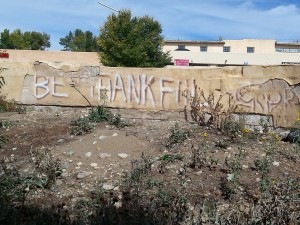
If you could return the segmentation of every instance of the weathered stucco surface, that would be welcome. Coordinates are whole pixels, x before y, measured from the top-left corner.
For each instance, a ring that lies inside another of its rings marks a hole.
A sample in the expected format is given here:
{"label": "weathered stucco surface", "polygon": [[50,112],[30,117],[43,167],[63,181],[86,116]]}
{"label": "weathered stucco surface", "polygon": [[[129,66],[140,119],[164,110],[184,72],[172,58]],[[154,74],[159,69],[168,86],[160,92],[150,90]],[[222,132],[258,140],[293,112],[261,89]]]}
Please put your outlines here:
{"label": "weathered stucco surface", "polygon": [[299,102],[300,96],[300,66],[257,66],[192,69],[176,68],[149,69],[145,68],[112,68],[101,66],[97,63],[77,63],[66,58],[64,62],[45,61],[41,62],[34,62],[18,60],[0,61],[0,66],[8,69],[1,74],[5,77],[6,84],[2,91],[9,99],[13,99],[24,104],[76,106],[97,105],[102,103],[105,98],[109,106],[123,108],[133,108],[147,110],[181,111],[188,101],[181,95],[186,89],[191,96],[194,92],[194,83],[207,94],[213,93],[216,97],[223,95],[223,104],[227,106],[230,95],[239,107],[241,111],[245,112],[269,115],[273,115],[273,119],[276,126],[291,126],[299,116],[300,108]]}

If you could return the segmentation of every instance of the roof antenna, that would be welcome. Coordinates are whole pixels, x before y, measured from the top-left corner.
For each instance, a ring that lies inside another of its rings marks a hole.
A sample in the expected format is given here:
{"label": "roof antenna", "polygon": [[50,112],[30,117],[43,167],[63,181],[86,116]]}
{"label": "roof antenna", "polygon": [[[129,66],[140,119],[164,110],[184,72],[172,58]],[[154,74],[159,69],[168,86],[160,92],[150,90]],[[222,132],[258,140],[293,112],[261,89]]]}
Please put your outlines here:
{"label": "roof antenna", "polygon": [[98,4],[99,4],[114,11],[120,13],[120,11],[113,8],[109,6],[104,4],[105,3],[98,2]]}

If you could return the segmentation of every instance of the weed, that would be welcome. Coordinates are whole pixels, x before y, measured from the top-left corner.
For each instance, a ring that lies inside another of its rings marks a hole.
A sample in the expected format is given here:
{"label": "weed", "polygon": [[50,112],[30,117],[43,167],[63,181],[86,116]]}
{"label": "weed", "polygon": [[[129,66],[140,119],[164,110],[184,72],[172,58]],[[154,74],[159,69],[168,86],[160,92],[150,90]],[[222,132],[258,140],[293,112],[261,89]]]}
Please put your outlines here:
{"label": "weed", "polygon": [[229,96],[228,104],[226,110],[221,102],[223,98],[223,95],[219,95],[216,99],[214,92],[205,97],[204,91],[199,88],[194,82],[194,86],[193,95],[189,96],[187,90],[183,92],[183,96],[189,101],[189,112],[188,114],[188,108],[186,105],[184,109],[185,118],[187,121],[189,114],[192,120],[201,126],[213,126],[217,128],[221,128],[222,129],[224,121],[226,121],[231,114],[237,110],[237,106],[234,105],[232,96]]}
{"label": "weed", "polygon": [[[183,95],[185,97],[190,101],[190,115],[193,121],[200,125],[200,126],[204,126],[211,125],[216,122],[218,116],[223,108],[223,106],[220,102],[223,96],[221,94],[219,98],[215,103],[215,99],[214,94],[209,94],[207,98],[206,96],[205,98],[204,91],[199,88],[194,83],[194,96],[188,96],[187,92],[184,92]],[[184,110],[185,111],[185,115],[187,115],[187,106]]]}
{"label": "weed", "polygon": [[13,100],[9,100],[5,97],[7,96],[1,95],[0,96],[0,112],[11,111],[15,111],[17,107],[17,105],[15,101]]}
{"label": "weed", "polygon": [[71,124],[71,134],[78,135],[83,135],[90,132],[93,128],[92,124],[91,124],[89,119],[86,117],[81,117],[76,119],[72,121],[71,120],[70,126]]}
{"label": "weed", "polygon": [[61,167],[61,163],[59,159],[54,160],[51,153],[49,149],[45,149],[44,151],[31,150],[32,159],[34,159],[35,167],[35,171],[37,175],[40,179],[39,184],[40,187],[46,188],[50,188],[55,181],[58,176],[61,175],[62,171]]}
{"label": "weed", "polygon": [[5,121],[0,122],[0,127],[7,129],[12,127],[16,124],[15,123],[9,120],[5,120]]}
{"label": "weed", "polygon": [[299,197],[297,193],[299,194],[300,182],[300,178],[291,178],[287,177],[286,179],[280,182],[276,182],[270,187],[268,195],[260,199],[256,205],[254,206],[252,214],[257,222],[256,224],[282,224],[286,225],[293,224],[299,224],[300,220],[300,210]]}
{"label": "weed", "polygon": [[167,142],[166,147],[170,148],[177,144],[181,143],[189,137],[190,133],[189,131],[182,130],[179,126],[177,122],[175,125],[175,126],[170,129],[171,134],[170,134],[168,139]]}
{"label": "weed", "polygon": [[216,218],[217,208],[217,204],[216,200],[212,197],[209,197],[204,200],[202,208],[202,213],[201,218],[202,222],[206,223],[209,222],[214,222],[215,218]]}
{"label": "weed", "polygon": [[238,151],[235,155],[233,160],[231,161],[230,162],[227,156],[225,159],[225,164],[230,168],[231,172],[227,177],[228,181],[230,181],[232,185],[233,190],[235,191],[237,188],[239,183],[238,179],[240,175],[242,170],[242,166],[241,161],[242,160],[245,158],[245,154],[244,143],[242,140],[240,143],[240,146],[238,147]]}
{"label": "weed", "polygon": [[156,186],[160,186],[162,183],[162,181],[155,179],[153,179],[149,178],[147,182],[148,188],[152,188]]}
{"label": "weed", "polygon": [[271,166],[274,160],[274,155],[276,150],[276,146],[275,144],[279,141],[278,137],[275,133],[271,132],[270,134],[269,132],[269,139],[265,149],[266,149],[265,152],[260,159],[256,159],[255,158],[254,163],[256,170],[260,173],[261,177],[260,184],[260,188],[262,193],[267,193],[269,190],[271,182],[271,178],[270,178],[269,174],[271,170]]}
{"label": "weed", "polygon": [[183,156],[179,154],[166,154],[162,156],[161,159],[162,160],[165,162],[174,162],[176,160],[182,160],[183,158]]}
{"label": "weed", "polygon": [[242,132],[245,128],[245,117],[239,117],[238,121],[231,116],[224,121],[223,126],[223,131],[225,134],[226,135],[232,139],[236,139],[238,137],[242,135]]}
{"label": "weed", "polygon": [[[5,80],[3,76],[0,76],[0,90],[5,84]],[[0,67],[0,73],[1,73],[6,70],[8,69],[6,68]]]}
{"label": "weed", "polygon": [[18,113],[19,114],[26,114],[27,111],[26,106],[18,105],[17,104],[16,110]]}
{"label": "weed", "polygon": [[113,116],[110,110],[104,105],[100,105],[95,108],[92,108],[89,113],[88,118],[89,121],[94,122],[100,123],[101,122],[107,122],[111,121],[111,120]]}
{"label": "weed", "polygon": [[215,146],[219,148],[225,149],[229,147],[229,143],[227,139],[225,138],[223,139],[218,140],[215,142]]}
{"label": "weed", "polygon": [[262,192],[266,192],[269,189],[270,185],[271,181],[270,183],[271,177],[270,179],[269,175],[271,168],[270,168],[272,164],[273,160],[269,157],[265,156],[260,159],[255,159],[254,164],[256,169],[260,174],[261,175],[260,186]]}
{"label": "weed", "polygon": [[[3,171],[0,175],[0,224],[11,224],[14,220],[16,224],[27,224],[25,221],[45,220],[44,215],[40,215],[41,209],[27,203],[28,196],[40,188],[50,188],[60,171],[59,162],[53,160],[49,151],[42,152],[32,151],[32,157],[35,163],[35,167],[33,171],[27,174],[20,174],[17,169],[14,158],[12,157],[8,160],[0,160],[0,169]],[[36,218],[26,218],[25,215],[31,215]],[[49,217],[48,220],[54,219]]]}
{"label": "weed", "polygon": [[130,126],[130,124],[126,122],[123,121],[121,117],[121,115],[122,114],[118,113],[114,115],[113,115],[111,119],[110,120],[110,124],[116,126],[118,128],[123,128],[127,126]]}
{"label": "weed", "polygon": [[199,144],[201,145],[196,146],[192,145],[191,150],[192,150],[192,154],[191,161],[189,165],[190,168],[197,169],[201,168],[205,166],[207,162],[207,156],[206,158],[207,151],[207,147],[203,142],[203,145]]}
{"label": "weed", "polygon": [[230,186],[229,183],[228,179],[227,179],[223,177],[220,178],[219,186],[220,184],[220,189],[222,193],[222,197],[226,200],[230,200],[232,195],[234,194],[234,192]]}
{"label": "weed", "polygon": [[186,194],[182,188],[177,190],[175,188],[174,190],[170,189],[164,190],[166,189],[158,189],[158,190],[155,197],[153,202],[152,203],[152,208],[157,209],[153,212],[155,212],[155,216],[157,221],[161,224],[173,224],[178,223],[178,222],[183,220],[185,215],[186,215],[187,205],[187,198]]}
{"label": "weed", "polygon": [[210,169],[212,169],[219,165],[219,159],[212,156],[209,157],[210,160],[209,165],[208,165]]}
{"label": "weed", "polygon": [[262,127],[262,131],[265,133],[267,133],[269,131],[269,127],[270,127],[272,121],[272,117],[271,115],[267,115],[267,116],[263,118],[262,116],[259,121],[259,125]]}
{"label": "weed", "polygon": [[8,142],[8,140],[4,135],[0,135],[0,149],[2,149],[4,145]]}
{"label": "weed", "polygon": [[156,161],[149,156],[145,156],[144,153],[142,153],[141,160],[135,160],[131,162],[132,166],[132,170],[130,172],[126,173],[125,174],[125,183],[130,186],[133,187],[134,185],[138,190],[141,185],[142,187],[145,178],[151,171],[152,164]]}

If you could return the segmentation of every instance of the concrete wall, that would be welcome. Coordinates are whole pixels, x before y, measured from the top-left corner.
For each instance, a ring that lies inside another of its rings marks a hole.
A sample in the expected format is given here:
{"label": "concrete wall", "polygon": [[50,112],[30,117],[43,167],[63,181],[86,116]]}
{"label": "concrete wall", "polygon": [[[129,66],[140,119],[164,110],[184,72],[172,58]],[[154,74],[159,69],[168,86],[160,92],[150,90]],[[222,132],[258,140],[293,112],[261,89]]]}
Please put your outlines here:
{"label": "concrete wall", "polygon": [[262,54],[250,53],[238,53],[224,52],[218,53],[204,52],[200,52],[179,51],[175,51],[171,52],[172,59],[189,59],[190,63],[194,63],[214,65],[223,65],[227,64],[242,65],[280,65],[284,62],[289,63],[300,63],[300,53],[274,53],[266,54],[260,53]]}
{"label": "concrete wall", "polygon": [[255,49],[255,53],[275,53],[275,45],[276,41],[274,40],[264,40],[248,39],[244,39],[242,40],[224,40],[225,44],[224,46],[230,46],[231,48],[231,52],[234,53],[247,53],[247,47],[254,47]]}
{"label": "concrete wall", "polygon": [[237,67],[209,68],[204,69],[198,68],[193,69],[175,68],[114,68],[99,66],[96,54],[94,59],[87,62],[81,61],[77,63],[73,61],[80,53],[73,53],[63,62],[46,61],[42,62],[34,62],[10,59],[10,61],[0,60],[0,66],[8,69],[1,74],[5,77],[6,83],[5,87],[1,90],[9,99],[13,99],[24,104],[41,105],[84,106],[101,104],[104,100],[112,107],[159,111],[163,110],[170,111],[181,111],[188,102],[182,95],[182,91],[187,91],[189,95],[194,95],[194,85],[196,84],[207,96],[212,93],[217,97],[223,95],[223,105],[228,107],[228,101],[231,96],[240,111],[257,114],[272,115],[276,126],[292,126],[299,116],[300,108],[299,102],[300,96],[300,66],[257,66]]}

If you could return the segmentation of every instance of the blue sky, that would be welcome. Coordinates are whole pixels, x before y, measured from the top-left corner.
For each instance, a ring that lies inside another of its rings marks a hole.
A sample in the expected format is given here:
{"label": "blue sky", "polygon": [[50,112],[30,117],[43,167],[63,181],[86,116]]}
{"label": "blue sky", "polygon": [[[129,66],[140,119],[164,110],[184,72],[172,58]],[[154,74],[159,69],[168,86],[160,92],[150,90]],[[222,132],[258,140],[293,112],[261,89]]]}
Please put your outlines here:
{"label": "blue sky", "polygon": [[[300,40],[300,0],[294,0],[189,0],[185,1],[181,0],[154,0],[150,1],[132,0],[103,0],[101,2],[119,10],[122,9],[130,9],[134,16],[140,16],[149,15],[161,23],[165,39],[194,40],[216,40],[221,36],[225,39],[239,39],[248,38],[275,39],[282,42],[286,42]],[[48,33],[51,37],[51,46],[50,50],[61,50],[63,47],[59,45],[59,39],[67,35],[69,31],[73,31],[78,28],[84,31],[92,31],[95,35],[99,36],[99,27],[103,25],[108,15],[113,11],[98,4],[98,0],[1,0],[0,5],[0,30],[1,32],[6,28],[12,31],[18,28],[24,31],[35,31]]]}

